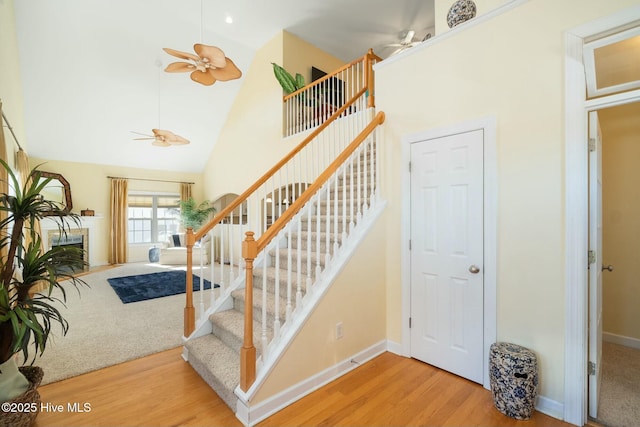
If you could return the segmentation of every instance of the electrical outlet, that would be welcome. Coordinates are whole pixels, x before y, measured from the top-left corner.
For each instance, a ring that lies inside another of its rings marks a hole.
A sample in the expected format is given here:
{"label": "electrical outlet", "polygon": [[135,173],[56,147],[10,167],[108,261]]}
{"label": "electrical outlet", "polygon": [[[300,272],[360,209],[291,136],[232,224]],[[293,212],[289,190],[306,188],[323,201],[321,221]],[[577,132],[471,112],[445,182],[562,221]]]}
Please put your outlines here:
{"label": "electrical outlet", "polygon": [[336,324],[336,339],[342,339],[343,337],[343,324],[344,323],[340,322]]}

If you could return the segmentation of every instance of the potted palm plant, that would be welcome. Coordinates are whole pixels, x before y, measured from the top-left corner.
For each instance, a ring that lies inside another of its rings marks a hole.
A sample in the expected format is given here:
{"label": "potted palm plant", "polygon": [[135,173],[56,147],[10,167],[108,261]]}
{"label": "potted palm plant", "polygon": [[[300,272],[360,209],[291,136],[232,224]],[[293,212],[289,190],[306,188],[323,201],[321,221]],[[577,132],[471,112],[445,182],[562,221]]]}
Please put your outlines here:
{"label": "potted palm plant", "polygon": [[182,225],[185,229],[189,227],[196,231],[200,228],[209,217],[210,214],[216,210],[207,199],[199,204],[198,204],[193,197],[190,197],[186,200],[180,200],[180,216]]}
{"label": "potted palm plant", "polygon": [[[8,185],[14,190],[0,194],[0,401],[9,405],[2,404],[3,412],[0,416],[0,426],[29,425],[37,415],[39,408],[39,396],[36,389],[42,377],[42,369],[28,365],[18,368],[18,357],[21,353],[23,362],[33,364],[37,355],[43,355],[53,326],[60,325],[63,335],[67,332],[69,325],[55,305],[60,302],[64,303],[66,296],[62,281],[77,288],[83,281],[74,276],[74,270],[85,264],[82,249],[68,246],[56,246],[47,250],[40,249],[42,240],[37,223],[46,215],[56,220],[61,236],[70,231],[73,224],[80,225],[79,216],[65,212],[63,207],[42,197],[41,192],[51,179],[42,177],[36,167],[32,170],[26,183],[20,186],[17,178],[7,163],[0,159],[0,164],[8,173]],[[59,289],[61,298],[52,293],[54,289]],[[44,287],[44,291],[34,292],[37,287]],[[20,404],[12,406],[16,401]]]}

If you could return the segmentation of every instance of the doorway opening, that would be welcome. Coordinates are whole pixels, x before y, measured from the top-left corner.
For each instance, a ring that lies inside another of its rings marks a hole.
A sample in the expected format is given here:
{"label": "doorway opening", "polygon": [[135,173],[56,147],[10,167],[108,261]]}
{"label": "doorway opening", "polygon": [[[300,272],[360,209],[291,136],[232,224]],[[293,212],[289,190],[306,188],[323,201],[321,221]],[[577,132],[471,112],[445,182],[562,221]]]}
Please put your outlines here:
{"label": "doorway opening", "polygon": [[[590,299],[589,309],[590,329],[594,319],[601,318],[602,324],[601,329],[589,331],[590,362],[589,391],[589,416],[604,425],[611,427],[633,425],[640,417],[640,315],[637,311],[637,297],[640,293],[640,284],[637,280],[635,268],[640,247],[640,193],[636,187],[640,179],[640,171],[636,161],[640,156],[640,142],[637,137],[640,133],[640,102],[636,102],[602,109],[589,113],[590,129],[597,114],[602,142],[600,152],[594,157],[595,147],[590,144],[590,184],[596,181],[592,159],[600,156],[602,164],[600,209],[602,229],[600,251],[596,262],[590,264],[590,293],[598,287],[594,277],[601,275],[600,303]],[[595,346],[599,346],[599,358],[591,353]],[[590,215],[590,228],[593,229],[594,215]],[[590,190],[590,204],[594,201]]]}

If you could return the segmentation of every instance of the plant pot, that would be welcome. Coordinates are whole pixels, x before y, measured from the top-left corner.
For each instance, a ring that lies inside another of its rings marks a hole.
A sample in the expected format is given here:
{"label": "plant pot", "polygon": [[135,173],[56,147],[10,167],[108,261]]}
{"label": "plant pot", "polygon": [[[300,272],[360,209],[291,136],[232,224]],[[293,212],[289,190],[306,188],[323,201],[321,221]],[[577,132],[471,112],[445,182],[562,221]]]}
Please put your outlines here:
{"label": "plant pot", "polygon": [[40,410],[41,400],[37,388],[40,384],[43,377],[43,371],[40,367],[28,366],[23,366],[18,369],[29,382],[27,391],[15,398],[7,402],[9,411],[2,411],[0,418],[0,427],[27,427],[32,425]]}

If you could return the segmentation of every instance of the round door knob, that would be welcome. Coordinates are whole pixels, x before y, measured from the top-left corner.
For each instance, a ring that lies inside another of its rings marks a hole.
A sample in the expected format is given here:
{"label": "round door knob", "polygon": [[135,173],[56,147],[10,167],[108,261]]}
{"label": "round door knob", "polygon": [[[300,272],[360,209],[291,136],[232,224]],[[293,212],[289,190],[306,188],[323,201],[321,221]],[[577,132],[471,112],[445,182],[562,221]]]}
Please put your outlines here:
{"label": "round door knob", "polygon": [[611,272],[615,269],[614,268],[612,265],[604,266],[604,264],[602,267],[602,271],[608,270],[607,271]]}
{"label": "round door knob", "polygon": [[480,269],[479,267],[475,265],[471,265],[469,268],[469,272],[473,273],[471,274],[475,274],[479,273]]}

